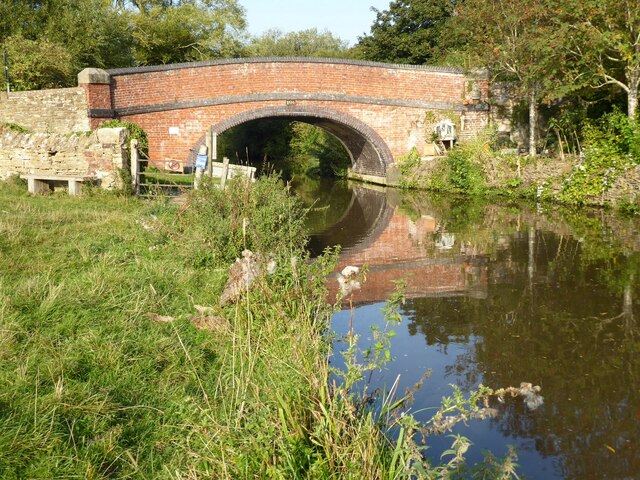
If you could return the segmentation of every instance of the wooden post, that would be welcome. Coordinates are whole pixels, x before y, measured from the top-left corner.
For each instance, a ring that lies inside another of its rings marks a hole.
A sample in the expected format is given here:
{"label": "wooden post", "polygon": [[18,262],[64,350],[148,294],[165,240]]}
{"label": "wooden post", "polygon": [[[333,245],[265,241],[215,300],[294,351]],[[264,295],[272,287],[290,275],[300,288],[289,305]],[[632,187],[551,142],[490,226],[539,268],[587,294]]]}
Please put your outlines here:
{"label": "wooden post", "polygon": [[208,168],[208,174],[211,178],[213,175],[213,162],[217,160],[217,134],[214,132],[212,127],[210,127],[208,133],[207,138],[208,142],[209,152],[208,161],[209,159]]}
{"label": "wooden post", "polygon": [[206,175],[210,177],[212,176],[212,161],[211,154],[212,150],[211,141],[210,128],[205,136],[205,143],[207,150],[207,162]]}
{"label": "wooden post", "polygon": [[221,174],[220,186],[224,191],[228,174],[229,166],[229,158],[225,157],[223,159],[222,173]]}
{"label": "wooden post", "polygon": [[[196,168],[195,176],[194,181],[194,189],[198,189],[200,185],[204,171],[206,167],[205,165],[205,168]],[[206,146],[202,145],[199,150],[198,155],[199,156],[204,155],[204,156],[208,155],[208,151]],[[199,161],[196,161],[196,166],[198,162]]]}
{"label": "wooden post", "polygon": [[136,194],[139,194],[139,153],[137,148],[138,144],[138,139],[132,139],[130,143],[130,166],[131,178],[132,186]]}

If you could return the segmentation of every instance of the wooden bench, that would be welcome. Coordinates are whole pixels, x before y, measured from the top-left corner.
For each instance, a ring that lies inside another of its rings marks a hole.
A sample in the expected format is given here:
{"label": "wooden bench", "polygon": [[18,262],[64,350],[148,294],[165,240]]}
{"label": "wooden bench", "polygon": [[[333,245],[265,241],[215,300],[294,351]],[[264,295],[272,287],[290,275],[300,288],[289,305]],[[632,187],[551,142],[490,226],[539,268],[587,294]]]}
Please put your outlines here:
{"label": "wooden bench", "polygon": [[58,182],[67,183],[69,195],[79,195],[81,183],[86,182],[95,181],[95,177],[87,176],[46,175],[39,174],[27,174],[20,177],[28,180],[28,191],[31,193],[36,194],[49,192],[51,187],[54,182]]}

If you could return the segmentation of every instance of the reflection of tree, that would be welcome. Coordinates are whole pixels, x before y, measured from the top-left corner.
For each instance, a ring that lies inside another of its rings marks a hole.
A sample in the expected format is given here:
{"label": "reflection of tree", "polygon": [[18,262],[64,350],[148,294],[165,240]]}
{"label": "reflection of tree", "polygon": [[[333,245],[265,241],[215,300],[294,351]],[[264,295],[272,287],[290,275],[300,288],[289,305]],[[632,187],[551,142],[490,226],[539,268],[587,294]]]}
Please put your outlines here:
{"label": "reflection of tree", "polygon": [[[634,230],[599,213],[591,216],[555,210],[547,217],[523,208],[512,209],[478,203],[453,202],[441,199],[409,197],[399,203],[416,219],[428,216],[441,228],[425,236],[426,253],[436,259],[465,256],[470,262],[483,258],[483,269],[488,269],[488,288],[484,298],[455,294],[409,299],[404,308],[410,335],[423,335],[427,344],[449,354],[454,344],[467,345],[446,370],[447,380],[467,390],[481,382],[498,388],[527,381],[543,386],[544,405],[534,412],[526,411],[523,402],[509,402],[499,407],[503,414],[494,420],[495,426],[506,435],[530,439],[542,455],[560,457],[565,478],[632,478],[640,469],[640,388],[640,327],[636,320],[640,274],[640,238]],[[444,233],[455,235],[455,243],[451,249],[436,249],[436,240]]]}
{"label": "reflection of tree", "polygon": [[640,257],[638,253],[624,255],[609,243],[606,255],[584,257],[585,241],[529,228],[511,235],[508,248],[497,249],[489,266],[489,294],[486,300],[470,298],[420,298],[407,303],[410,334],[423,334],[428,345],[440,345],[445,352],[451,343],[475,341],[471,354],[458,357],[449,371],[455,382],[466,388],[474,387],[482,376],[485,383],[493,386],[518,385],[522,380],[543,386],[545,405],[536,412],[527,412],[521,402],[507,403],[495,425],[507,435],[534,439],[537,450],[544,455],[557,455],[562,458],[566,478],[623,478],[640,471],[639,441],[640,437],[640,332],[633,313],[633,294],[637,291],[640,272]]}

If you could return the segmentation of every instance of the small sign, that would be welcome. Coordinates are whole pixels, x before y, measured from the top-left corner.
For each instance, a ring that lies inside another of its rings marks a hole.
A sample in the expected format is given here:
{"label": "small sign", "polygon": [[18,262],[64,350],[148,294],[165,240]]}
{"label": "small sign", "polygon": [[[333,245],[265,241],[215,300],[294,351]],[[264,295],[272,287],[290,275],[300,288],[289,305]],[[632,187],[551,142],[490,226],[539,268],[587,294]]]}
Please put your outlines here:
{"label": "small sign", "polygon": [[207,164],[207,155],[205,154],[198,154],[196,158],[195,168],[198,169],[205,169]]}
{"label": "small sign", "polygon": [[296,100],[286,100],[285,104],[288,106],[295,106],[296,104]]}
{"label": "small sign", "polygon": [[170,160],[165,162],[165,169],[167,170],[174,171],[178,171],[182,169],[181,163],[178,161],[174,160]]}
{"label": "small sign", "polygon": [[180,132],[179,127],[173,126],[171,127],[169,127],[169,134],[172,135],[179,135]]}

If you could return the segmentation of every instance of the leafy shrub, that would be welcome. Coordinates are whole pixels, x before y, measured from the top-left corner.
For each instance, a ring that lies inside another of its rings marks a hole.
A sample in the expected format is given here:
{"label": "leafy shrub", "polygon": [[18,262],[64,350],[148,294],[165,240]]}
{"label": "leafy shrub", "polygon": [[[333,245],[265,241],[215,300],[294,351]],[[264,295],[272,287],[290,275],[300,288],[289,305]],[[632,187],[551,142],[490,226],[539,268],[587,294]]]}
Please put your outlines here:
{"label": "leafy shrub", "polygon": [[596,198],[608,190],[618,176],[631,166],[640,163],[640,129],[635,122],[619,111],[615,111],[602,117],[598,122],[587,124],[583,130],[584,140],[583,155],[580,162],[576,164],[568,177],[564,180],[563,189],[560,196],[561,201],[572,204],[585,204],[589,198]]}
{"label": "leafy shrub", "polygon": [[142,158],[148,158],[148,137],[146,132],[138,124],[130,122],[124,122],[120,120],[110,120],[105,122],[101,126],[101,128],[117,128],[122,127],[128,130],[130,138],[138,140],[138,149]]}
{"label": "leafy shrub", "polygon": [[461,146],[451,150],[446,157],[445,162],[449,169],[449,179],[451,191],[469,194],[474,194],[481,193],[485,187],[484,175],[475,155],[474,149],[465,146]]}
{"label": "leafy shrub", "polygon": [[75,79],[75,73],[79,71],[79,66],[75,62],[72,55],[64,45],[46,38],[34,40],[26,38],[21,35],[13,35],[5,39],[2,46],[7,52],[11,62],[11,85],[13,90],[22,91],[72,86]]}
{"label": "leafy shrub", "polygon": [[408,153],[397,160],[397,164],[401,174],[400,184],[402,188],[416,188],[418,185],[416,178],[418,168],[420,165],[420,154],[414,146]]}
{"label": "leafy shrub", "polygon": [[[189,244],[187,250],[204,264],[211,265],[225,264],[233,261],[245,248],[264,254],[272,253],[282,249],[279,245],[291,245],[291,254],[304,246],[304,217],[301,202],[290,195],[277,176],[262,177],[258,182],[250,183],[241,178],[236,178],[229,181],[224,191],[207,181],[191,195],[188,208],[182,218],[181,229]],[[230,203],[229,198],[235,199]]]}
{"label": "leafy shrub", "polygon": [[640,216],[640,196],[636,196],[635,200],[630,199],[628,198],[623,200],[617,205],[617,209],[619,213],[625,216],[631,217]]}

